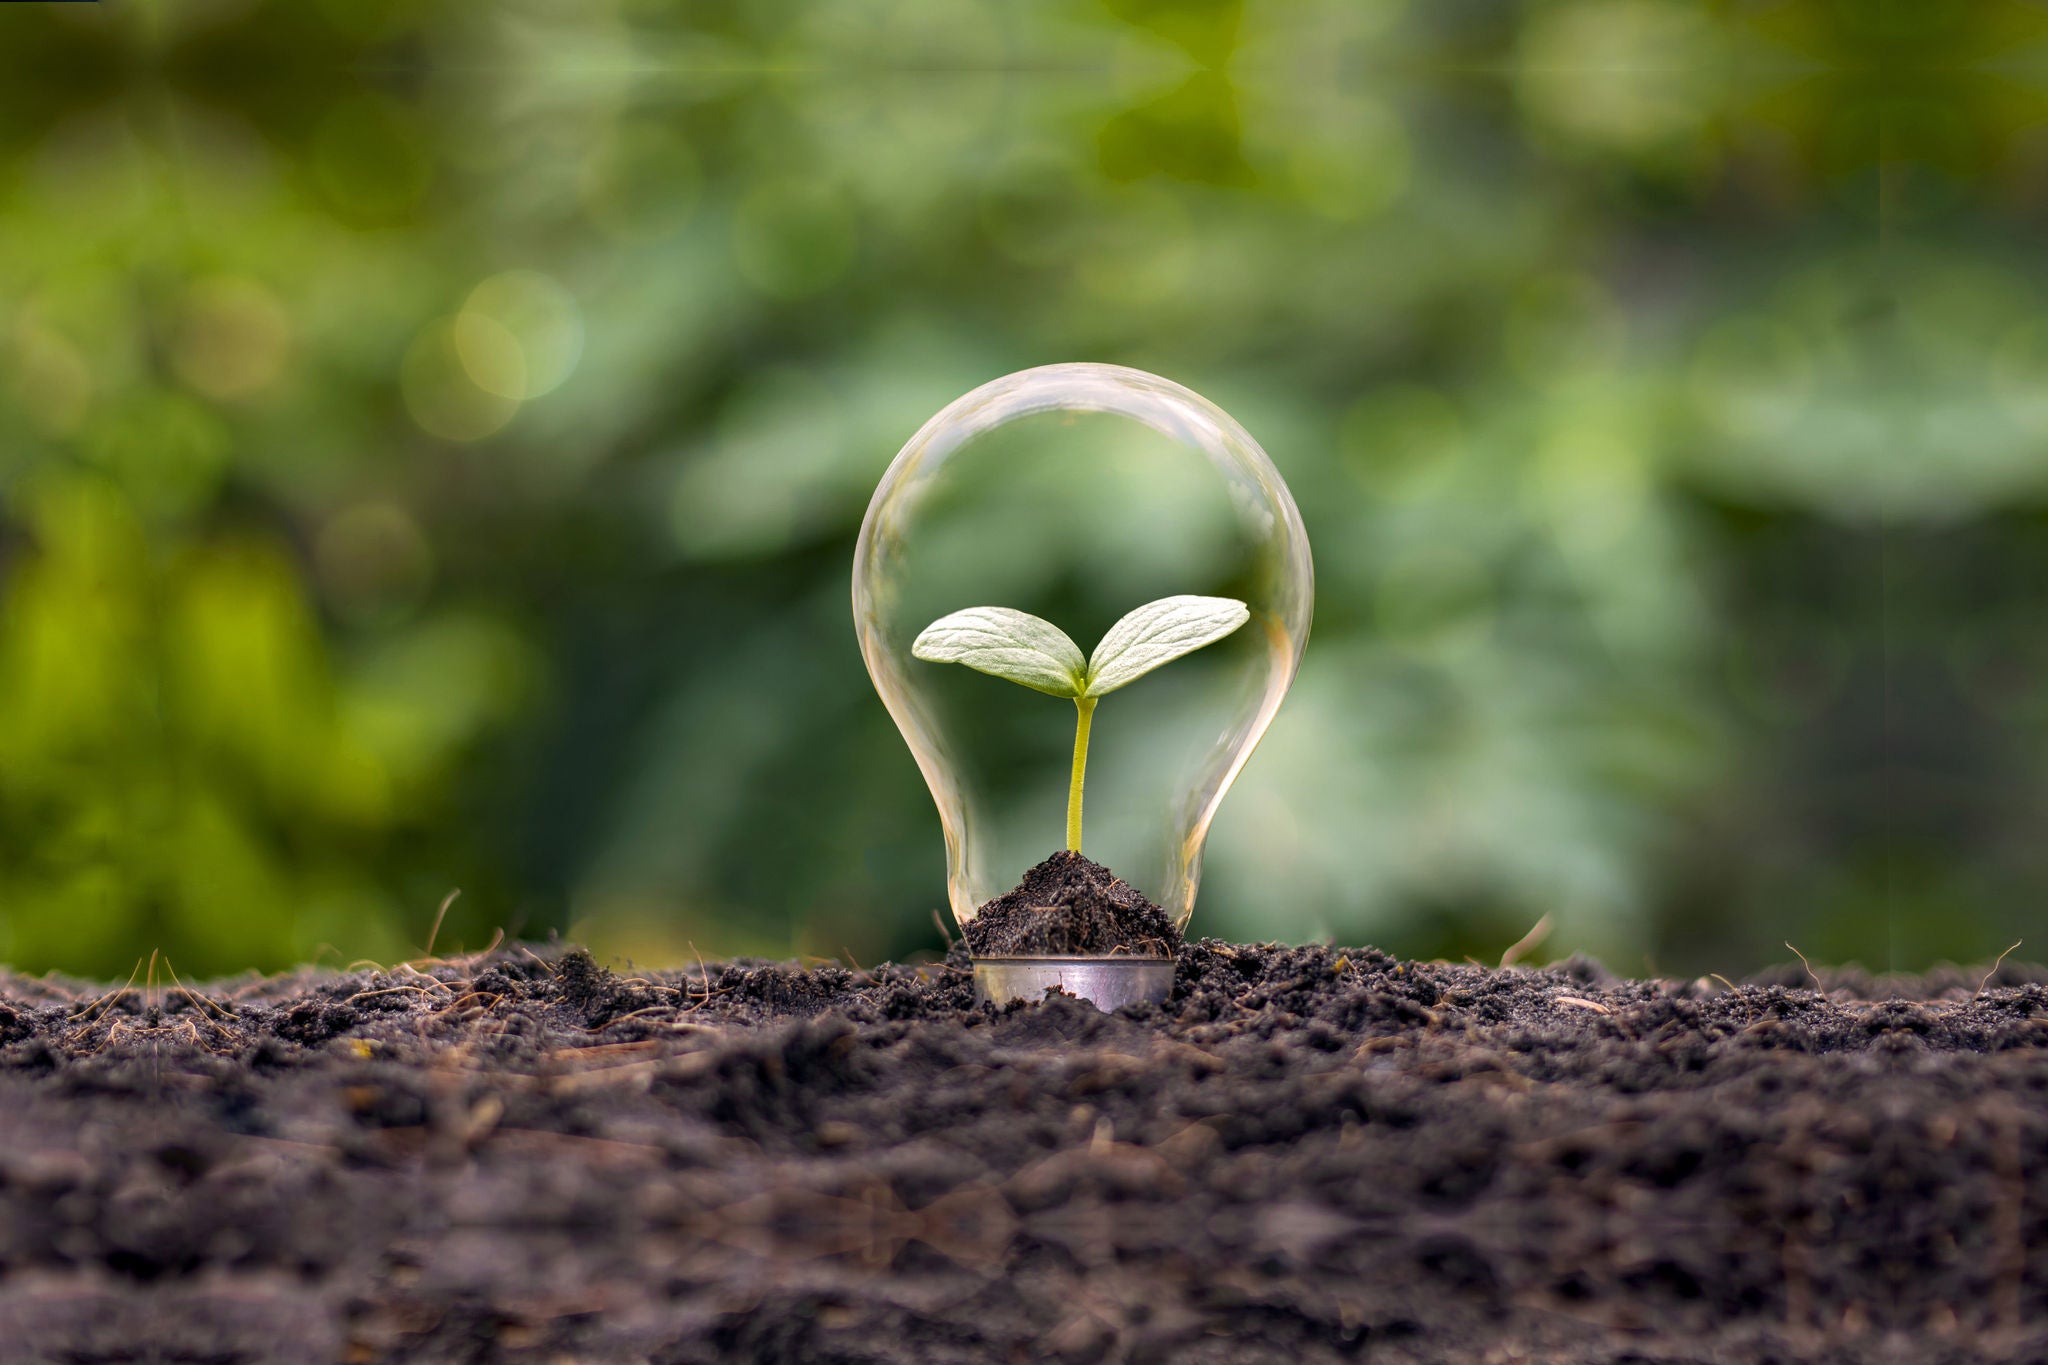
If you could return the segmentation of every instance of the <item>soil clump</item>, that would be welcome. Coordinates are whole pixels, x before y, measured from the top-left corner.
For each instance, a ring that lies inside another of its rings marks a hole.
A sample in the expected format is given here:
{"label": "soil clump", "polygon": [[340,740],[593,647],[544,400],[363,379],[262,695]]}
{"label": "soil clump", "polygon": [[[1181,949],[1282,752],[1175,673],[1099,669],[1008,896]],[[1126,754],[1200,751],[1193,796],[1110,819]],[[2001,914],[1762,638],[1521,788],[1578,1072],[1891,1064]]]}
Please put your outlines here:
{"label": "soil clump", "polygon": [[1030,870],[1014,890],[983,905],[964,931],[970,951],[977,957],[1036,956],[1171,956],[1180,948],[1181,934],[1168,916],[1137,889],[1076,851],[1060,850]]}
{"label": "soil clump", "polygon": [[969,957],[861,970],[746,960],[632,974],[548,944],[372,970],[130,988],[0,974],[0,1359],[11,1365],[89,1362],[397,1362],[936,1365],[994,1362],[1461,1365],[1490,1360],[1606,1365],[2029,1361],[2048,1359],[2048,970],[2017,965],[1898,978],[1787,969],[1743,983],[1617,979],[1584,959],[1533,970],[1401,961],[1375,950],[1199,942],[1180,953],[1170,1000],[1106,1015],[1067,997],[999,1007],[974,1002]]}

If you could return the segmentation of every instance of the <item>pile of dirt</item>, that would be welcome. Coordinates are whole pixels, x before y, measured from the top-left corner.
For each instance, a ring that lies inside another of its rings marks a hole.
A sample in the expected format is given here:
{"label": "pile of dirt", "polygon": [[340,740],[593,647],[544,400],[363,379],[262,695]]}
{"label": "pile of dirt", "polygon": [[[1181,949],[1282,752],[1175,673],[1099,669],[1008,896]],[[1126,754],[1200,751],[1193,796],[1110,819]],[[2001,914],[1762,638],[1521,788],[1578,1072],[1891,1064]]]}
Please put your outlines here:
{"label": "pile of dirt", "polygon": [[1060,850],[1030,870],[1014,890],[983,905],[965,929],[968,946],[976,957],[1035,956],[1172,956],[1181,945],[1181,933],[1165,913],[1138,890],[1078,852]]}
{"label": "pile of dirt", "polygon": [[1616,980],[1584,960],[1532,971],[1398,961],[1376,951],[1203,943],[1182,952],[1170,1001],[1105,1015],[1066,997],[999,1008],[974,1003],[967,957],[863,971],[748,961],[621,976],[577,952],[535,947],[393,969],[127,990],[0,976],[0,1357],[7,1361],[796,1362],[1546,1362],[2029,1361],[2048,1358],[2048,971],[2016,966],[1914,979],[1776,973],[1751,984]]}

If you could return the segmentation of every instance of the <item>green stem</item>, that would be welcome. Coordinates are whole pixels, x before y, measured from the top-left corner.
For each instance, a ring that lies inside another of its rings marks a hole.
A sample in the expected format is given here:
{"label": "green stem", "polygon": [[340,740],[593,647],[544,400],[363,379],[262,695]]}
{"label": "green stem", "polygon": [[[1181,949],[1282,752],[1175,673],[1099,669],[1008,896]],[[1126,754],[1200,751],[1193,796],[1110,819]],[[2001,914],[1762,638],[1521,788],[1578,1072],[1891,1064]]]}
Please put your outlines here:
{"label": "green stem", "polygon": [[1075,697],[1078,716],[1073,755],[1067,819],[1067,848],[1074,853],[1081,852],[1084,778],[1092,716],[1098,697]]}

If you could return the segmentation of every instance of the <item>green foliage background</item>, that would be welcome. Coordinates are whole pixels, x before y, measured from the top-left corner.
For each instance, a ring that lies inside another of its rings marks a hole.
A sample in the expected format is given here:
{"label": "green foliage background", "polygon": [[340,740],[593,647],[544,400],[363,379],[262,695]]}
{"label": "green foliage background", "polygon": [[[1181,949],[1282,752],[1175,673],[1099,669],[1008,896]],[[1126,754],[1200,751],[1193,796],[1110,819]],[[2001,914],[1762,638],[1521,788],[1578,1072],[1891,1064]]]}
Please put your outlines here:
{"label": "green foliage background", "polygon": [[983,379],[1047,360],[1100,359],[1155,369],[1215,398],[1260,437],[1292,483],[1318,550],[1317,631],[1293,699],[1221,814],[1196,930],[1242,937],[1370,939],[1402,953],[1492,956],[1549,912],[1552,951],[1593,950],[1625,970],[1738,972],[1801,949],[1896,968],[1993,954],[2026,931],[2048,889],[2048,342],[2040,236],[2048,206],[2048,11],[2037,6],[1567,0],[1518,6],[1388,0],[640,3],[636,0],[115,0],[0,7],[0,956],[23,968],[118,974],[158,947],[187,975],[418,951],[443,894],[461,886],[440,946],[557,927],[644,962],[739,951],[876,958],[936,948],[943,859],[929,799],[859,666],[845,604],[851,537],[876,476],[925,416]]}

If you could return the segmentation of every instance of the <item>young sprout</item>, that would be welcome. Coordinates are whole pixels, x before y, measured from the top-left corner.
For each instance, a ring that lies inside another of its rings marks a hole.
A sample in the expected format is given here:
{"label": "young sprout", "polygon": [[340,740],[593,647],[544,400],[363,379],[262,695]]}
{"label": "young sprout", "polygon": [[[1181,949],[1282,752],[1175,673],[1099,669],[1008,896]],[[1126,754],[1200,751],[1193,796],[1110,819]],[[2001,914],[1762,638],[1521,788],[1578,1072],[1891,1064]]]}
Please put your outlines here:
{"label": "young sprout", "polygon": [[958,663],[1053,696],[1072,698],[1078,710],[1067,814],[1067,848],[1081,852],[1084,777],[1092,716],[1099,698],[1182,656],[1225,638],[1249,620],[1248,606],[1235,599],[1180,594],[1154,601],[1130,612],[1109,629],[1088,659],[1062,630],[1043,619],[1005,607],[974,607],[952,613],[927,626],[913,642],[912,655],[921,660]]}

